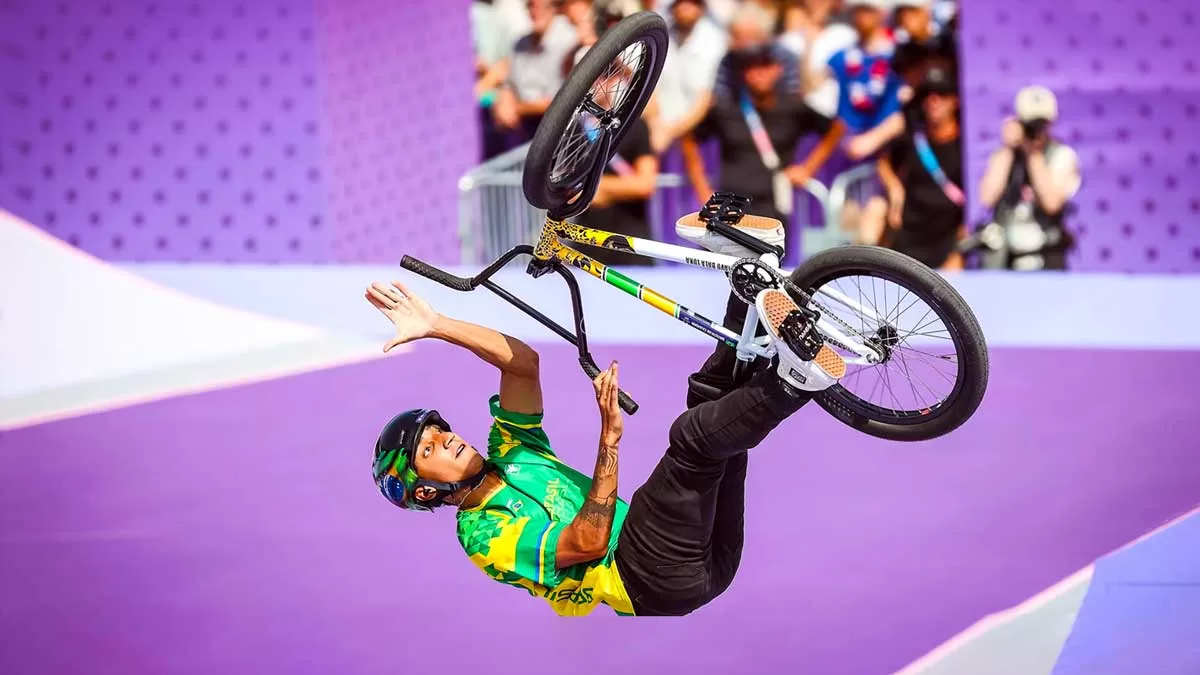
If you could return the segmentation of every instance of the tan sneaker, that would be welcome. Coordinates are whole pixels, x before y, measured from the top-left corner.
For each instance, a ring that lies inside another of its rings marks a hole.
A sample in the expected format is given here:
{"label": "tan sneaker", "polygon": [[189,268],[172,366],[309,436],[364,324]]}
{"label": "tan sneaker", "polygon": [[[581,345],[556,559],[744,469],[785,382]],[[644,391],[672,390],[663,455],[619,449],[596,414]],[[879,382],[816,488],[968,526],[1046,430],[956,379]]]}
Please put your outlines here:
{"label": "tan sneaker", "polygon": [[777,373],[788,384],[805,391],[822,391],[833,385],[847,373],[844,359],[824,342],[812,319],[784,292],[777,289],[767,289],[760,292],[755,301],[761,323],[774,341],[779,361]]}
{"label": "tan sneaker", "polygon": [[[717,253],[742,257],[759,257],[741,245],[707,229],[706,225],[700,218],[700,213],[696,212],[682,217],[676,222],[676,232],[683,239]],[[784,247],[785,231],[781,222],[773,218],[751,215],[746,215],[733,227],[773,246]]]}

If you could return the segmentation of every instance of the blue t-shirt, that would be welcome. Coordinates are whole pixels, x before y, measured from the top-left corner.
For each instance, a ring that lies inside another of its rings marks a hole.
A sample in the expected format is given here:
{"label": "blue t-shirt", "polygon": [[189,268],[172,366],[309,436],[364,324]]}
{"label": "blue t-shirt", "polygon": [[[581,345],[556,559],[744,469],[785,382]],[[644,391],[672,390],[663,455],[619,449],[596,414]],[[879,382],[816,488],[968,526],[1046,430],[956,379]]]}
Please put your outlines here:
{"label": "blue t-shirt", "polygon": [[837,116],[845,122],[851,133],[856,134],[870,130],[901,109],[899,94],[902,82],[890,65],[894,50],[891,46],[884,51],[866,52],[861,46],[854,46],[836,53],[830,60],[828,65],[839,86]]}

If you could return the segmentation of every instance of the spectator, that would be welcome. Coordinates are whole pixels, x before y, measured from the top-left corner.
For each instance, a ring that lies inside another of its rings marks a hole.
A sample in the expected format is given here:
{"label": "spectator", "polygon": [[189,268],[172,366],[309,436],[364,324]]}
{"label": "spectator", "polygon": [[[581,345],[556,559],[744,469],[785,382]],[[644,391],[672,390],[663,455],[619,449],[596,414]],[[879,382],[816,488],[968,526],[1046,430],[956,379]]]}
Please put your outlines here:
{"label": "spectator", "polygon": [[957,47],[954,21],[944,26],[934,18],[934,0],[896,0],[895,16],[897,44],[892,66],[907,86],[901,97],[905,101],[911,98],[911,91],[923,78],[926,70],[933,65],[957,71]]}
{"label": "spectator", "polygon": [[482,137],[482,157],[486,160],[505,150],[505,137],[497,126],[493,117],[492,105],[506,74],[507,60],[511,53],[514,40],[510,34],[508,25],[493,0],[473,0],[470,17],[475,59],[476,82],[474,92],[480,110]]}
{"label": "spectator", "polygon": [[1075,150],[1052,136],[1052,127],[1058,116],[1057,100],[1051,90],[1032,85],[1019,91],[1015,103],[1017,118],[1005,120],[1002,132],[1003,146],[992,155],[980,185],[980,198],[983,204],[994,209],[993,222],[984,228],[981,239],[993,252],[985,257],[984,266],[1024,270],[1049,269],[1066,270],[1066,256],[1074,241],[1064,223],[1068,203],[1077,193],[1081,184],[1078,156]]}
{"label": "spectator", "polygon": [[776,84],[779,93],[786,94],[800,93],[803,87],[799,61],[794,54],[773,39],[774,20],[771,14],[755,3],[745,3],[731,19],[729,27],[728,51],[718,64],[716,80],[714,86],[714,98],[736,98],[742,74],[736,53],[740,51],[747,52],[766,46],[771,50],[774,61],[783,68]]}
{"label": "spectator", "polygon": [[[795,58],[786,50],[768,41],[764,32],[756,45],[734,35],[730,41],[739,47],[725,58],[737,78],[730,81],[728,95],[717,95],[703,122],[683,142],[686,173],[700,202],[705,203],[712,193],[703,160],[696,145],[697,139],[717,138],[720,154],[720,189],[751,197],[750,213],[787,222],[795,186],[803,185],[819,170],[835,148],[842,132],[842,126],[811,109],[796,89],[780,85],[787,72],[783,60]],[[791,164],[801,139],[813,133],[825,136],[801,164]]]}
{"label": "spectator", "polygon": [[537,125],[563,80],[562,63],[567,54],[578,42],[578,32],[567,19],[556,14],[553,0],[529,0],[527,5],[532,25],[531,32],[518,40],[513,47],[512,54],[500,64],[498,72],[492,78],[505,83],[499,89],[492,107],[495,121],[499,129],[511,133],[510,144],[518,144],[531,138]]}
{"label": "spectator", "polygon": [[829,70],[838,85],[838,117],[845,122],[850,132],[856,135],[847,141],[846,152],[851,159],[858,160],[871,156],[903,130],[903,121],[899,96],[901,82],[890,66],[895,47],[885,20],[885,10],[890,0],[851,0],[851,19],[858,38],[856,44],[835,54],[829,61]]}
{"label": "spectator", "polygon": [[593,4],[592,0],[560,0],[560,11],[576,32],[576,44],[589,47],[597,41],[599,36],[603,31],[604,18],[598,15]]}
{"label": "spectator", "polygon": [[[574,218],[577,223],[597,229],[643,238],[651,238],[649,201],[655,189],[659,171],[659,162],[651,146],[649,125],[639,117],[621,140],[598,185],[596,193],[587,211]],[[587,255],[606,265],[652,265],[654,260],[611,249],[592,248]],[[606,99],[615,91],[621,90],[619,81],[600,87],[596,102],[603,107],[610,107],[612,102]],[[573,54],[570,65],[577,63],[589,47],[580,45]]]}
{"label": "spectator", "polygon": [[957,251],[957,245],[964,233],[964,196],[963,192],[959,97],[956,75],[948,69],[934,67],[929,69],[916,91],[916,101],[921,111],[921,126],[907,130],[893,147],[889,157],[881,165],[880,176],[887,188],[890,205],[887,227],[880,243],[910,256],[932,268],[963,269],[962,257]]}
{"label": "spectator", "polygon": [[661,152],[700,121],[710,106],[718,65],[727,48],[726,34],[706,12],[706,0],[673,0],[669,6],[668,24],[670,41],[665,64],[655,93],[660,106],[659,124],[652,131],[655,150]]}
{"label": "spectator", "polygon": [[849,22],[849,15],[845,12],[842,0],[802,0],[798,9],[793,12],[790,27],[786,26],[781,42],[803,58],[803,71],[806,99],[812,107],[828,117],[837,116],[839,90],[837,81],[829,76],[828,62],[838,53],[855,45],[859,36]]}

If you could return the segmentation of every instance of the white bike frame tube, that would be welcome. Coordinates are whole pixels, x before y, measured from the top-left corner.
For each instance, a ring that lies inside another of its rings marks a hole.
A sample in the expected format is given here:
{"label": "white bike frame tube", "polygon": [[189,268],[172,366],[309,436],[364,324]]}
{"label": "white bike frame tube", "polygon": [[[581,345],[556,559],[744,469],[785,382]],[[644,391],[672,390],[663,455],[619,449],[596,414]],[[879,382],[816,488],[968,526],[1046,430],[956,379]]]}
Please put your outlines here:
{"label": "white bike frame tube", "polygon": [[626,237],[635,253],[654,258],[666,260],[712,269],[727,270],[740,259],[734,256],[676,245],[633,237]]}
{"label": "white bike frame tube", "polygon": [[869,308],[857,302],[848,296],[833,288],[827,286],[816,291],[815,295],[824,295],[841,304],[852,311],[868,318],[877,323],[884,323],[883,318]]}

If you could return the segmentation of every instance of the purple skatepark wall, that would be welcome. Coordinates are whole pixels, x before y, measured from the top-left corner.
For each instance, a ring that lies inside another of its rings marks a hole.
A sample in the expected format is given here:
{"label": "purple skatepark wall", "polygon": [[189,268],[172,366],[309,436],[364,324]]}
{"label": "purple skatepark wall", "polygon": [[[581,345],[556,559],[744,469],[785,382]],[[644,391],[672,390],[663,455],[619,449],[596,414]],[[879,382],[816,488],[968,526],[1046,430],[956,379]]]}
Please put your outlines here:
{"label": "purple skatepark wall", "polygon": [[[1003,0],[974,0],[964,3],[961,36],[969,186],[976,190],[989,154],[998,145],[1002,119],[1012,114],[1012,99],[1020,87],[1038,82],[1056,91],[1061,109],[1057,133],[1079,151],[1084,178],[1073,223],[1080,240],[1071,262],[1074,269],[1143,272],[1200,272],[1200,196],[1194,188],[1200,164],[1200,138],[1194,132],[1200,117],[1200,54],[1194,43],[1200,8],[1191,0],[1164,0],[1152,3],[1127,3],[1119,0],[1019,3]],[[975,201],[972,222],[984,214]]]}
{"label": "purple skatepark wall", "polygon": [[0,4],[0,94],[0,205],[90,253],[112,260],[264,262],[389,262],[398,258],[401,239],[407,250],[439,261],[456,259],[454,179],[476,162],[469,26],[464,2],[344,2],[217,0],[201,3],[116,0],[109,2],[15,0]]}
{"label": "purple skatepark wall", "polygon": [[334,254],[339,261],[368,262],[397,262],[404,252],[440,262],[457,262],[460,256],[457,229],[457,180],[478,161],[478,120],[472,94],[474,57],[470,37],[468,2],[462,0],[316,0],[327,86],[322,95],[328,142],[329,204],[336,227]]}

